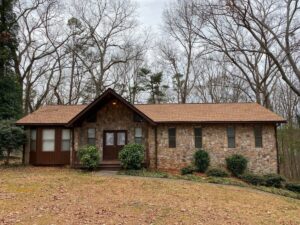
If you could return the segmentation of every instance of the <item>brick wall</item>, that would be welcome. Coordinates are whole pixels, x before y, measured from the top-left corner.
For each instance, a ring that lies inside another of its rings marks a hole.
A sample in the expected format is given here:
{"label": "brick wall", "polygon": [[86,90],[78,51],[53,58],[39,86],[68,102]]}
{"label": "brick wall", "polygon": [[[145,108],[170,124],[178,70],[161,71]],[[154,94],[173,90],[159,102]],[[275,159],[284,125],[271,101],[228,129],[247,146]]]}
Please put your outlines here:
{"label": "brick wall", "polygon": [[[249,161],[248,166],[249,170],[259,173],[276,173],[277,169],[277,164],[276,143],[274,125],[263,125],[263,148],[255,148],[253,125],[249,124],[245,124],[235,125],[236,141],[236,148],[227,148],[227,125],[202,125],[203,148],[209,152],[211,159],[211,166],[220,167],[225,167],[225,158],[228,156],[236,153],[244,155]],[[157,127],[158,141],[158,168],[165,169],[179,169],[190,164],[193,159],[193,155],[196,150],[194,143],[194,127],[197,125],[190,125],[161,125]],[[154,133],[154,129],[149,128],[149,141],[150,165],[153,169],[155,166],[155,154]],[[168,148],[168,127],[176,127],[176,148]]]}

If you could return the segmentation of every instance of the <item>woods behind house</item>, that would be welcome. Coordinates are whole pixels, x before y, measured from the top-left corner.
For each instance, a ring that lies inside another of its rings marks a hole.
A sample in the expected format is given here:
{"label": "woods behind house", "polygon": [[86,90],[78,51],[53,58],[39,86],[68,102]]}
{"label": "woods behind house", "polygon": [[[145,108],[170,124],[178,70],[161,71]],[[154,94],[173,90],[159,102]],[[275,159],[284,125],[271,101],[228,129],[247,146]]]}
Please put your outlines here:
{"label": "woods behind house", "polygon": [[[50,0],[2,0],[0,7],[1,14],[0,59],[0,90],[17,90],[9,94],[1,94],[1,119],[16,119],[37,109],[46,104],[74,104],[89,103],[108,88],[112,88],[132,103],[143,103],[147,102],[155,104],[164,102],[185,103],[199,102],[208,103],[233,102],[256,102],[281,115],[288,120],[288,124],[279,129],[279,145],[281,154],[282,172],[289,177],[300,177],[299,166],[299,120],[300,108],[299,104],[300,88],[299,45],[300,38],[299,31],[300,8],[298,0],[260,0],[246,1],[224,0],[174,0],[165,5],[161,28],[158,33],[140,23],[138,15],[138,3],[130,0],[91,0],[84,2],[73,0],[66,1]],[[9,105],[7,99],[15,99]]]}

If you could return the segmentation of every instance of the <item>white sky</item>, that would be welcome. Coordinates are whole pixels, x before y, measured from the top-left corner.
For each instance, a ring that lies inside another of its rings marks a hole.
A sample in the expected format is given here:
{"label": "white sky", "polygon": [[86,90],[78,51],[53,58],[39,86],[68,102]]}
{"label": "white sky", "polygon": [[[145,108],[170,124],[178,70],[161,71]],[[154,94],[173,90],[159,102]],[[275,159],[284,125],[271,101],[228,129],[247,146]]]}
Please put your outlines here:
{"label": "white sky", "polygon": [[155,32],[159,30],[159,26],[161,25],[162,21],[162,13],[164,8],[170,0],[136,0],[138,7],[139,19],[142,24],[146,25],[146,27],[151,27]]}

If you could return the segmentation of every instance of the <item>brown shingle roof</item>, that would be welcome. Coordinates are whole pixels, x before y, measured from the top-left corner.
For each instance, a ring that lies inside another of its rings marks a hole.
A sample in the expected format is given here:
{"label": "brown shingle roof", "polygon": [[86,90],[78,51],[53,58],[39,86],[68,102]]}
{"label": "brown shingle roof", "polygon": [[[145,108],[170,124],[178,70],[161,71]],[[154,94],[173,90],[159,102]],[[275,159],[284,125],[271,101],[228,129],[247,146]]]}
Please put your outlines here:
{"label": "brown shingle roof", "polygon": [[74,117],[86,107],[86,105],[47,105],[40,108],[36,111],[22,118],[15,123],[18,125],[25,125],[44,124],[62,124],[60,125],[66,124]]}
{"label": "brown shingle roof", "polygon": [[[285,122],[285,120],[281,117],[267,109],[256,103],[225,103],[223,104],[157,104],[133,105],[139,110],[155,122],[159,123],[178,122],[211,122],[215,123],[220,122]],[[17,121],[17,125],[52,124],[57,124],[66,125],[88,105],[50,105],[45,106]]]}
{"label": "brown shingle roof", "polygon": [[262,106],[256,103],[231,103],[211,104],[161,104],[135,105],[136,107],[154,121],[157,122],[285,122],[285,120],[281,117]]}

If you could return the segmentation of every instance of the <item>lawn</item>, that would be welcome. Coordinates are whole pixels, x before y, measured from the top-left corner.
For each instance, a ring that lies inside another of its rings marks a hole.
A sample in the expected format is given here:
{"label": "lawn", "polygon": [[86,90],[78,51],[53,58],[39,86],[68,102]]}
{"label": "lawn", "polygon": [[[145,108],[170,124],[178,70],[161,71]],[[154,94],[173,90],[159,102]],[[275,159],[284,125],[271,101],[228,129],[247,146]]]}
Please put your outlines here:
{"label": "lawn", "polygon": [[85,173],[75,170],[60,168],[19,167],[15,168],[0,169],[0,224],[104,224],[210,224],[289,224],[300,224],[300,201],[247,188],[224,185],[210,184],[181,180],[169,179],[147,178],[123,176],[104,176],[94,173]]}

